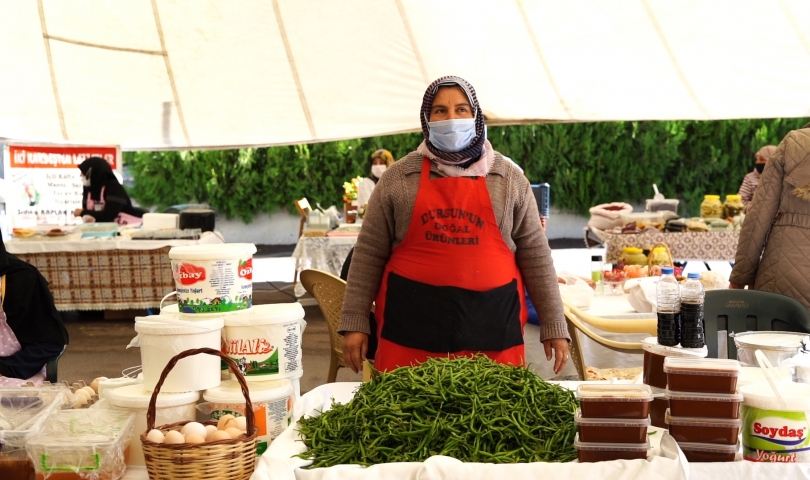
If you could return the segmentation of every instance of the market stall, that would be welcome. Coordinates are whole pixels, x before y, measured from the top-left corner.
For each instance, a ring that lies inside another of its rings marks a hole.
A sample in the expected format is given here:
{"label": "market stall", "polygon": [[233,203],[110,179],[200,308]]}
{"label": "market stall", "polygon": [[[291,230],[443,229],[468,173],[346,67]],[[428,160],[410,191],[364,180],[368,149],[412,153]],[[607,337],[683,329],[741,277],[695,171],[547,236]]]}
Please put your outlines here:
{"label": "market stall", "polygon": [[606,261],[612,263],[618,261],[622,254],[622,249],[626,247],[648,248],[658,243],[666,243],[669,247],[674,258],[679,261],[697,260],[702,261],[716,260],[733,262],[736,253],[739,236],[739,232],[648,232],[636,234],[615,234],[591,228],[592,233],[603,240],[607,250]]}
{"label": "market stall", "polygon": [[[357,242],[357,234],[350,235],[314,236],[301,236],[292,255],[295,263],[296,279],[301,271],[308,269],[317,269],[339,276],[344,262],[351,250]],[[306,293],[302,285],[298,282],[295,287],[295,296],[300,297]]]}

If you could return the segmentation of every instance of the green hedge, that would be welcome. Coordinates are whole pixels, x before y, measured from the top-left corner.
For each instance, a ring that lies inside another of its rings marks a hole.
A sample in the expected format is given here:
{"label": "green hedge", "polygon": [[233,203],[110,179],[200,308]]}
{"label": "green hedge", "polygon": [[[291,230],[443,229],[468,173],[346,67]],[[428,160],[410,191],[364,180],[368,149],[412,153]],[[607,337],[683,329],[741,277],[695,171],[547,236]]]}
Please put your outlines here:
{"label": "green hedge", "polygon": [[[489,128],[489,137],[495,149],[509,156],[525,169],[527,177],[534,183],[547,182],[552,185],[552,203],[559,208],[585,215],[592,205],[613,201],[641,202],[653,194],[651,184],[656,183],[667,198],[681,198],[681,215],[696,215],[703,195],[736,193],[745,174],[751,171],[756,150],[767,144],[778,144],[788,131],[802,127],[809,119],[768,119],[763,120],[622,122],[528,125]],[[281,207],[290,209],[292,200],[306,196],[313,203],[340,205],[343,182],[354,176],[369,174],[369,154],[379,148],[387,148],[398,158],[413,150],[421,140],[421,134],[409,134],[294,146],[216,151],[150,152],[127,152],[124,159],[135,179],[131,195],[143,205],[156,205],[160,208],[179,203],[206,202],[229,217],[238,217],[249,222],[256,213],[270,213]]]}

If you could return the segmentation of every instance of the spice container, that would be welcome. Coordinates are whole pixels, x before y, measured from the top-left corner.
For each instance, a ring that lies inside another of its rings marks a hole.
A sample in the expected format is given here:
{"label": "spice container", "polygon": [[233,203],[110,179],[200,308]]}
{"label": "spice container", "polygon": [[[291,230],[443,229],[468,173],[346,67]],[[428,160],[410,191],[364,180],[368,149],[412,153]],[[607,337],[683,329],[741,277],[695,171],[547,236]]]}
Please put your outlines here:
{"label": "spice container", "polygon": [[684,348],[659,345],[657,341],[657,337],[648,337],[642,340],[642,347],[644,351],[643,372],[643,382],[655,388],[664,389],[667,387],[667,376],[663,369],[664,361],[666,357],[704,358],[708,355],[708,348],[688,349]]}
{"label": "spice container", "polygon": [[741,368],[740,362],[733,360],[707,358],[698,359],[675,357],[667,357],[664,362],[664,371],[667,375],[668,387],[670,391],[685,392],[719,393],[732,394],[736,392],[737,386],[737,381]]}
{"label": "spice container", "polygon": [[738,392],[731,394],[695,393],[687,392],[674,392],[667,390],[666,395],[669,401],[669,406],[671,414],[676,417],[692,417],[715,418],[735,419],[739,418],[740,406],[744,399],[743,395]]}
{"label": "spice container", "polygon": [[737,443],[742,423],[742,419],[728,419],[708,418],[686,417],[673,417],[669,411],[666,414],[666,422],[669,426],[669,434],[678,442],[689,442],[734,445]]}
{"label": "spice container", "polygon": [[688,461],[696,463],[701,462],[735,462],[736,454],[739,448],[739,443],[732,445],[723,445],[702,443],[686,442],[678,442],[678,445],[683,452]]}
{"label": "spice container", "polygon": [[584,384],[577,387],[577,396],[580,401],[582,418],[642,419],[648,418],[650,403],[653,399],[653,393],[648,385],[632,385],[624,384],[620,385],[608,384]]}
{"label": "spice container", "polygon": [[627,460],[638,459],[646,459],[650,446],[649,442],[646,438],[644,443],[596,443],[580,442],[578,434],[574,442],[575,447],[578,451],[578,459],[580,463],[607,461],[627,459]]}
{"label": "spice container", "polygon": [[705,195],[700,207],[701,218],[723,218],[723,206],[720,200],[720,195]]}
{"label": "spice container", "polygon": [[647,429],[650,424],[650,418],[638,419],[617,419],[605,418],[601,419],[589,418],[582,418],[580,409],[576,411],[575,422],[578,428],[579,437],[582,442],[593,443],[643,443],[647,437]]}
{"label": "spice container", "polygon": [[33,459],[37,480],[116,480],[121,478],[126,470],[126,458],[130,441],[132,437],[135,414],[123,411],[95,408],[63,411],[52,416],[39,433],[30,438],[26,446],[29,457]]}
{"label": "spice container", "polygon": [[744,213],[744,206],[741,195],[727,195],[726,200],[723,205],[724,214],[724,218],[732,218]]}

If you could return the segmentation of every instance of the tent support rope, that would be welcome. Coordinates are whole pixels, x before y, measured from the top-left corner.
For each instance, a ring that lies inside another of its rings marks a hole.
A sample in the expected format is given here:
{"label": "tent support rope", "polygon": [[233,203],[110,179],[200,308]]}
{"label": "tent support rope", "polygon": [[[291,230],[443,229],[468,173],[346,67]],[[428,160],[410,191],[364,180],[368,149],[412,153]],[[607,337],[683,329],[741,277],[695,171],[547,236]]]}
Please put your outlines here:
{"label": "tent support rope", "polygon": [[43,4],[42,0],[38,0],[38,8],[45,49],[47,57],[55,103],[60,123],[61,131],[64,140],[68,140],[68,137],[64,115],[55,75],[55,71],[53,63],[49,36],[48,36]]}
{"label": "tent support rope", "polygon": [[178,116],[187,146],[191,146],[190,138],[187,129],[175,81],[173,74],[169,57],[166,47],[159,14],[156,3],[156,0],[152,0],[151,3],[157,31],[158,32],[162,55],[164,59],[168,78],[171,86],[174,103]]}
{"label": "tent support rope", "polygon": [[422,74],[423,80],[426,85],[429,85],[431,82],[419,50],[403,5],[401,0],[396,0],[396,3],[411,45],[413,51]]}

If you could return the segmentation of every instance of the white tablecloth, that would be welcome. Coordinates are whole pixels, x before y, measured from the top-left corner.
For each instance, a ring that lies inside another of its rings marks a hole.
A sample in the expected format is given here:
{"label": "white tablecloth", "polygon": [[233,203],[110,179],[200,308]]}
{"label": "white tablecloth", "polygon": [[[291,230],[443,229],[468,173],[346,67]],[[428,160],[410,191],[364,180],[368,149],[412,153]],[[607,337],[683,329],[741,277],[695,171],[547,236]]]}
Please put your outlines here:
{"label": "white tablecloth", "polygon": [[38,241],[13,239],[4,242],[7,252],[14,254],[25,254],[67,252],[80,252],[110,250],[154,250],[166,247],[206,244],[219,244],[224,242],[220,234],[211,232],[204,232],[198,240],[135,240],[124,237],[98,238],[88,238],[76,240],[56,240]]}
{"label": "white tablecloth", "polygon": [[[336,236],[334,237],[300,237],[292,256],[295,262],[296,278],[300,272],[306,269],[317,269],[339,276],[344,262],[350,251],[357,242],[357,236]],[[298,298],[307,293],[299,281],[295,287],[294,293]]]}

